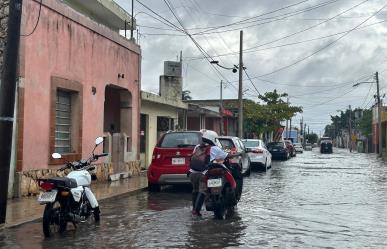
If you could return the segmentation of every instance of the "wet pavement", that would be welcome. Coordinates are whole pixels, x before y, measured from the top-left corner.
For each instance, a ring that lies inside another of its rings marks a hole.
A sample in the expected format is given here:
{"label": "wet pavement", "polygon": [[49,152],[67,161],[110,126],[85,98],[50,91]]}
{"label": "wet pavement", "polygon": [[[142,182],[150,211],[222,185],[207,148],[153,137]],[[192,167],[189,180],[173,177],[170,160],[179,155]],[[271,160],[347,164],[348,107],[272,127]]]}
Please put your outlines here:
{"label": "wet pavement", "polygon": [[44,239],[39,221],[0,231],[0,248],[387,248],[387,164],[371,154],[359,154],[335,149],[334,153],[322,155],[316,150],[305,152],[287,161],[275,161],[272,168],[266,172],[252,172],[251,176],[245,179],[244,192],[234,217],[224,220],[215,220],[211,212],[204,212],[203,219],[193,219],[190,214],[190,196],[189,189],[169,188],[158,193],[141,192],[135,195],[117,198],[102,202],[101,224],[96,225],[91,222],[81,224],[76,231],[72,229],[49,239]]}

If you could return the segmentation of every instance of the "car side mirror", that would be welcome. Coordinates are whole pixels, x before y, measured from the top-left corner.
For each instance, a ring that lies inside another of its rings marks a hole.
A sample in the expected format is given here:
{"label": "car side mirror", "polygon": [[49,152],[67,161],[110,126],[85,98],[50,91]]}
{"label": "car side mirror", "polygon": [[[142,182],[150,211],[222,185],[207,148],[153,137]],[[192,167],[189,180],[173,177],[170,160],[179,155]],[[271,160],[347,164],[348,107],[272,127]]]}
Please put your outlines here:
{"label": "car side mirror", "polygon": [[252,149],[250,148],[245,148],[245,152],[247,153],[252,151]]}

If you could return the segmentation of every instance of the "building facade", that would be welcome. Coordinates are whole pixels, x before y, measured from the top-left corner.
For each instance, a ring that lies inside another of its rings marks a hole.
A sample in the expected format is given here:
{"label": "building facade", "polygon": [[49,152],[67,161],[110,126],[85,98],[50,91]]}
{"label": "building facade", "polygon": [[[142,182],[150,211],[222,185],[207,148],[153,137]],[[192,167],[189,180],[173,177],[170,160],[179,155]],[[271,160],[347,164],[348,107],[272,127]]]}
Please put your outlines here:
{"label": "building facade", "polygon": [[[99,147],[97,152],[109,152],[109,157],[104,161],[100,160],[97,168],[98,176],[103,179],[127,176],[135,168],[139,168],[140,74],[141,51],[139,45],[119,35],[119,30],[125,26],[125,21],[130,19],[130,15],[112,1],[105,0],[93,1],[71,0],[62,1],[56,0],[34,1],[23,1],[21,34],[22,32],[19,60],[19,84],[18,88],[16,141],[14,150],[15,160],[11,172],[15,174],[14,184],[14,196],[33,194],[37,191],[36,179],[45,175],[56,175],[59,165],[65,162],[89,157],[93,148],[95,137],[105,136],[104,145]],[[51,155],[54,151],[63,154],[63,160],[52,160]],[[94,13],[92,16],[85,13]]]}

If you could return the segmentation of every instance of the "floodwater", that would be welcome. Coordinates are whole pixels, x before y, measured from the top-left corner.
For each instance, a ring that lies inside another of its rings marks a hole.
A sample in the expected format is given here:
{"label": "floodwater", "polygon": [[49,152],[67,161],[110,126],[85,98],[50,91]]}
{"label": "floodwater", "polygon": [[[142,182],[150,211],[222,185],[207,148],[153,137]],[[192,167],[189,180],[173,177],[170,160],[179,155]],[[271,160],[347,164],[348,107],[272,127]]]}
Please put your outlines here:
{"label": "floodwater", "polygon": [[77,230],[71,229],[46,240],[43,235],[40,222],[34,222],[0,232],[0,248],[387,248],[387,163],[377,159],[374,154],[361,154],[335,149],[333,154],[320,154],[315,148],[312,152],[307,151],[287,161],[274,161],[271,169],[266,172],[252,172],[250,177],[245,178],[244,192],[234,216],[225,220],[215,220],[212,213],[204,211],[202,220],[191,217],[190,191],[186,188],[168,188],[159,193],[141,193],[101,203],[102,212],[101,221],[97,226],[90,221],[79,225]]}

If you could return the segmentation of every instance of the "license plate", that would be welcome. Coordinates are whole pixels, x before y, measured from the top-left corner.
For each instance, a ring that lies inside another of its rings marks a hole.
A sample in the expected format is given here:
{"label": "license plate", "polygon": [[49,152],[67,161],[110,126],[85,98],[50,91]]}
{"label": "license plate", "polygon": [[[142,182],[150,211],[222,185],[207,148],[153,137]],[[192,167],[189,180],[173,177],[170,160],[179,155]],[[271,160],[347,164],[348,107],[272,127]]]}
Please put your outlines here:
{"label": "license plate", "polygon": [[278,149],[273,149],[273,151],[278,151]]}
{"label": "license plate", "polygon": [[218,187],[222,186],[222,179],[209,179],[207,182],[207,186],[210,187]]}
{"label": "license plate", "polygon": [[38,198],[38,202],[43,203],[50,203],[55,201],[57,193],[57,190],[53,190],[49,192],[40,192],[40,194]]}
{"label": "license plate", "polygon": [[172,164],[175,165],[185,165],[185,158],[172,158]]}

